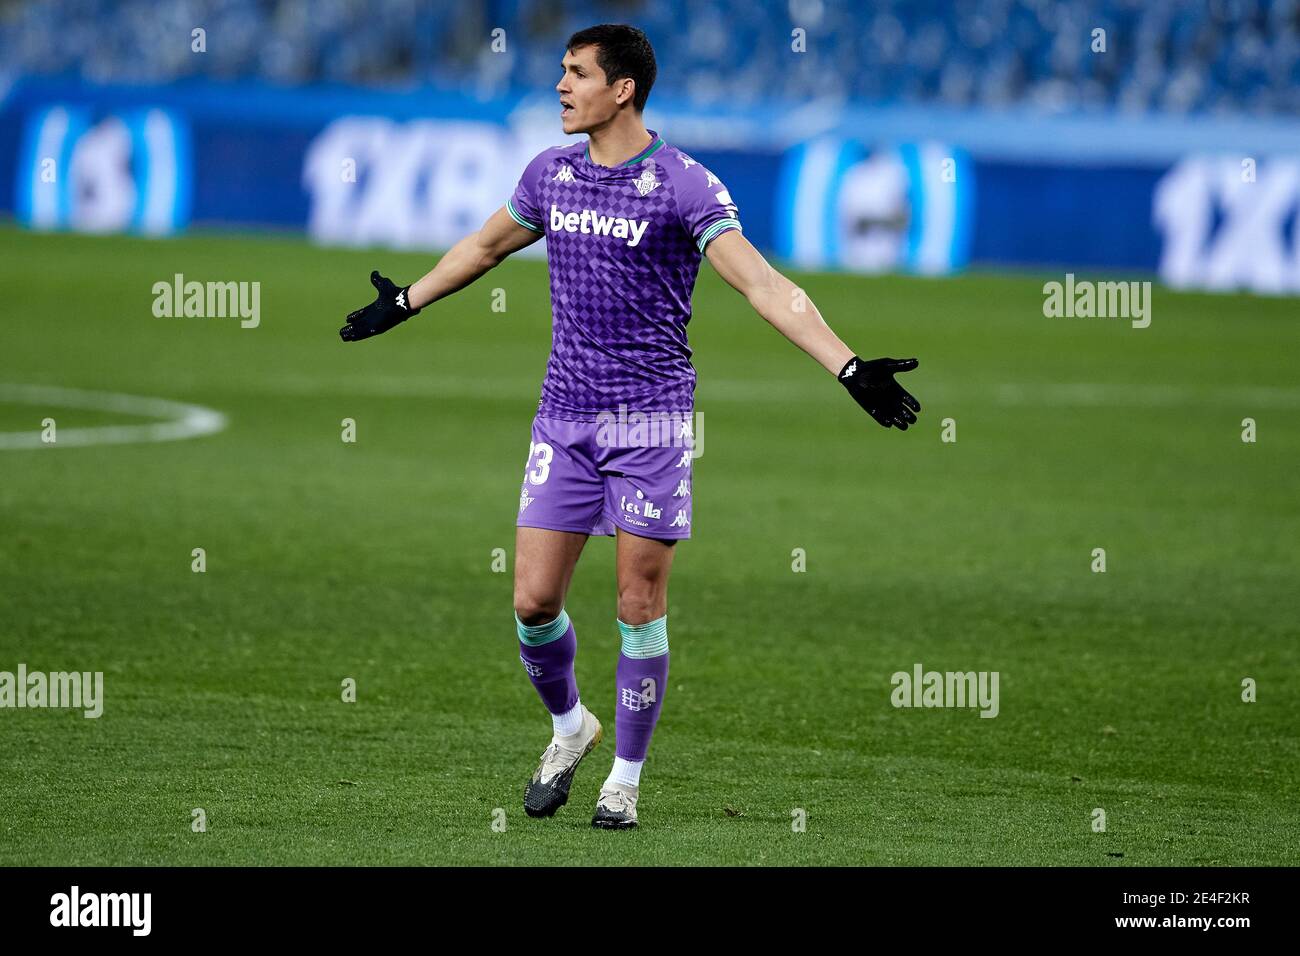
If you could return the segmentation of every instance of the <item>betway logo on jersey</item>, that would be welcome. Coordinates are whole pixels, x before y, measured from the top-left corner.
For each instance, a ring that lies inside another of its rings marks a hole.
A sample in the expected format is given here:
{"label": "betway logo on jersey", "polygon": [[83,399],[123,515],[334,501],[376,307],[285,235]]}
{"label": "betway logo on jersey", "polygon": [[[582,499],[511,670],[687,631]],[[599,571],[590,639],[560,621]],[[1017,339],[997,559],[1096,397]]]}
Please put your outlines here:
{"label": "betway logo on jersey", "polygon": [[565,213],[552,203],[550,210],[550,227],[553,232],[563,231],[573,233],[600,235],[624,239],[629,247],[637,246],[649,225],[649,220],[630,220],[625,218],[605,216],[588,209]]}

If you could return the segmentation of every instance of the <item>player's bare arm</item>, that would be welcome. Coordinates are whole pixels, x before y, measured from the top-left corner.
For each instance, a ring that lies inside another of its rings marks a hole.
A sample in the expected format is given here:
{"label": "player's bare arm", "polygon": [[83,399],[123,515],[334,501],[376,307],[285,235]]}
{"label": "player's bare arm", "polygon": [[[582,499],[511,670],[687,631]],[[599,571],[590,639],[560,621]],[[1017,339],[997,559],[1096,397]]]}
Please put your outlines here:
{"label": "player's bare arm", "polygon": [[540,239],[543,234],[518,224],[503,206],[488,219],[481,229],[463,238],[445,254],[429,272],[412,285],[401,288],[375,270],[370,276],[378,294],[374,302],[349,314],[339,336],[345,341],[357,341],[385,332],[419,312],[422,308],[467,286],[512,254]]}
{"label": "player's bare arm", "polygon": [[705,254],[722,278],[743,295],[755,310],[778,331],[839,379],[854,398],[880,425],[905,430],[917,421],[916,414],[921,407],[918,401],[895,381],[894,375],[917,368],[917,359],[861,359],[833,332],[807,294],[769,264],[739,230],[730,230],[714,238],[706,247]]}

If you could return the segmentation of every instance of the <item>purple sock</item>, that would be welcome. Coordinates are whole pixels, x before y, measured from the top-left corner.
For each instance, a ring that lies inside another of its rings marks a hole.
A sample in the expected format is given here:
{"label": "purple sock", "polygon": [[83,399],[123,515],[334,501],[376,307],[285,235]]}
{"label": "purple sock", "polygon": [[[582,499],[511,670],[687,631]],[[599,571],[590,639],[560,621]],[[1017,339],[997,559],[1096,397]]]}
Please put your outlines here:
{"label": "purple sock", "polygon": [[575,632],[566,612],[562,610],[560,616],[550,623],[531,627],[517,622],[521,658],[524,667],[547,709],[553,716],[567,713],[577,704],[579,696],[574,667],[577,646]]}
{"label": "purple sock", "polygon": [[637,658],[620,653],[617,671],[616,756],[627,760],[644,761],[660,711],[663,694],[667,686],[669,654],[665,652],[657,657]]}

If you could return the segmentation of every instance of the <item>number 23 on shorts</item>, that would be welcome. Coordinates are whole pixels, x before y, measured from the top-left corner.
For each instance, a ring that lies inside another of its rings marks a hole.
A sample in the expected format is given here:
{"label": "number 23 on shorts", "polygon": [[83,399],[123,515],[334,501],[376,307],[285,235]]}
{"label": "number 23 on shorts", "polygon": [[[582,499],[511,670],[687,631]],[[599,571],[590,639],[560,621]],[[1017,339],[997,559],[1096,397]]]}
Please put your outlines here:
{"label": "number 23 on shorts", "polygon": [[529,483],[536,485],[542,485],[549,477],[550,465],[554,454],[552,446],[545,442],[530,442],[530,448],[526,470],[526,477]]}

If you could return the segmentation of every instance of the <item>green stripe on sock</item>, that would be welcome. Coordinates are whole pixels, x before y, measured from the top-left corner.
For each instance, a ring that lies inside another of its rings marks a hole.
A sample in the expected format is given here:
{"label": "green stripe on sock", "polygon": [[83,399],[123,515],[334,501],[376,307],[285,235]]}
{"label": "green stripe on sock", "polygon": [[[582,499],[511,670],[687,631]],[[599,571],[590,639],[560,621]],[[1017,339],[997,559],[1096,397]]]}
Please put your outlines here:
{"label": "green stripe on sock", "polygon": [[619,620],[618,624],[622,640],[622,652],[626,657],[642,659],[657,657],[668,653],[667,615],[641,625],[629,625]]}
{"label": "green stripe on sock", "polygon": [[566,611],[562,609],[558,617],[554,620],[544,624],[532,626],[526,625],[521,622],[516,614],[517,633],[520,641],[531,646],[538,646],[546,644],[558,639],[563,636],[569,627],[570,621]]}

